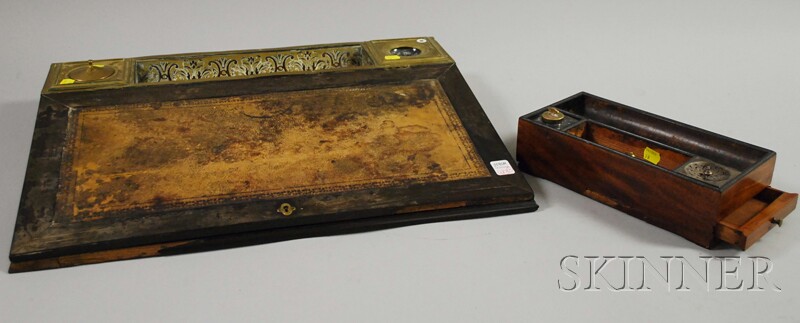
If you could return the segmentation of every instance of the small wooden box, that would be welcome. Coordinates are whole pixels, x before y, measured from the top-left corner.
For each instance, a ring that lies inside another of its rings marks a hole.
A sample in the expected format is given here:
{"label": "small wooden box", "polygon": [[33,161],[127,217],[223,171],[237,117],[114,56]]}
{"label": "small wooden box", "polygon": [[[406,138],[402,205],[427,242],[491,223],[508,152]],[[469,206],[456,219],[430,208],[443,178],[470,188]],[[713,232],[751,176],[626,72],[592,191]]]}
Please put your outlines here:
{"label": "small wooden box", "polygon": [[796,207],[797,194],[783,192],[770,187],[776,158],[775,152],[652,114],[586,93],[580,93],[549,106],[563,113],[563,120],[542,120],[547,107],[521,117],[519,121],[517,148],[519,167],[525,172],[551,181],[636,217],[682,236],[707,249],[722,240],[745,250],[785,217]]}
{"label": "small wooden box", "polygon": [[454,220],[533,211],[537,208],[531,190],[450,56],[433,38],[425,37],[254,50],[185,54],[52,64],[42,93],[10,256],[12,272],[53,268],[124,259],[168,255],[299,238],[379,229],[436,221]]}

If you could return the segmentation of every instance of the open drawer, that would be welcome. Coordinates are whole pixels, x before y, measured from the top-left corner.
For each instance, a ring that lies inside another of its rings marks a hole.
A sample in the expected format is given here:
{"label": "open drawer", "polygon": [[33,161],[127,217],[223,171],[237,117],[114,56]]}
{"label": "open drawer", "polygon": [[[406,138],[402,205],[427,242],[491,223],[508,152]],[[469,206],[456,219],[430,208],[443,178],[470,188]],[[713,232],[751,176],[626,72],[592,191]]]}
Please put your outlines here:
{"label": "open drawer", "polygon": [[775,225],[782,226],[782,221],[797,205],[798,193],[788,193],[768,187],[718,222],[716,233],[717,238],[744,250],[757,241]]}

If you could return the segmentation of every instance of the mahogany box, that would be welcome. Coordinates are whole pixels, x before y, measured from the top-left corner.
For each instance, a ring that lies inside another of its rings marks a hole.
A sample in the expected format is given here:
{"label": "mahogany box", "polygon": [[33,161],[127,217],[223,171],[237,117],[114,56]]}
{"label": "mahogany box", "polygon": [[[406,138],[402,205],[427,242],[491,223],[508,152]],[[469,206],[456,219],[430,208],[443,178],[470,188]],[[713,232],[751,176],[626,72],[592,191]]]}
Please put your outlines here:
{"label": "mahogany box", "polygon": [[517,155],[519,166],[523,171],[548,180],[650,223],[675,233],[701,246],[709,248],[721,241],[746,249],[786,217],[796,207],[797,195],[770,187],[776,160],[775,152],[656,115],[586,93],[578,94],[521,117],[518,126]]}

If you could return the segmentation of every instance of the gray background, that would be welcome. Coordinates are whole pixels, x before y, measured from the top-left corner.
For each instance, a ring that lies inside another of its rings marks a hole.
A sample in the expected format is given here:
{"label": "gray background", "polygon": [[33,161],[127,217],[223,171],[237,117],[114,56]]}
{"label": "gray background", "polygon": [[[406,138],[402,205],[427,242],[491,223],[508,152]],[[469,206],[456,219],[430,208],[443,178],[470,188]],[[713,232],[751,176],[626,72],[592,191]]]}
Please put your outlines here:
{"label": "gray background", "polygon": [[[800,192],[796,125],[800,96],[800,2],[794,1],[447,1],[402,1],[220,1],[206,2],[128,1],[121,2],[5,1],[0,5],[0,166],[0,252],[9,249],[41,87],[51,62],[189,52],[273,47],[433,35],[454,58],[509,149],[514,150],[517,117],[583,90],[777,151],[779,155],[773,186],[787,191]],[[189,255],[111,263],[15,275],[0,272],[0,320],[6,322],[35,321],[249,321],[527,321],[531,320],[712,321],[797,321],[800,298],[799,214],[744,253],[729,249],[707,251],[679,237],[539,179],[529,178],[541,207],[539,212],[486,219],[424,225],[360,234],[309,239]],[[656,259],[660,256],[742,255],[771,257],[775,265],[771,277],[784,292],[670,292],[660,289],[649,292],[560,292],[557,287],[560,259],[566,255],[644,256]],[[0,268],[7,269],[8,259],[0,256]]]}

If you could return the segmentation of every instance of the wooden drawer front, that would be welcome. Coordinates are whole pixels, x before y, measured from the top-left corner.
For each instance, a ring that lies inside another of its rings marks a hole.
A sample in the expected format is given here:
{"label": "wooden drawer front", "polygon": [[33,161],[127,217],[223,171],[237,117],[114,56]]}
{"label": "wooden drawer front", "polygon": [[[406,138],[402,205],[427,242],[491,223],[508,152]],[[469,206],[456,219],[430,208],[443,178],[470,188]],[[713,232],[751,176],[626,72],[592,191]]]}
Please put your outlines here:
{"label": "wooden drawer front", "polygon": [[794,210],[797,204],[798,194],[794,193],[788,193],[768,187],[725,217],[719,222],[716,232],[717,238],[745,250],[770,230],[773,226],[781,224],[784,218]]}

